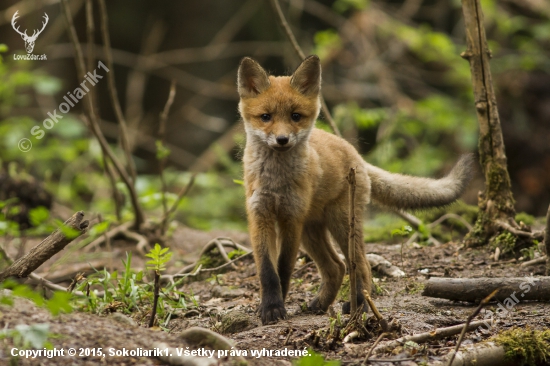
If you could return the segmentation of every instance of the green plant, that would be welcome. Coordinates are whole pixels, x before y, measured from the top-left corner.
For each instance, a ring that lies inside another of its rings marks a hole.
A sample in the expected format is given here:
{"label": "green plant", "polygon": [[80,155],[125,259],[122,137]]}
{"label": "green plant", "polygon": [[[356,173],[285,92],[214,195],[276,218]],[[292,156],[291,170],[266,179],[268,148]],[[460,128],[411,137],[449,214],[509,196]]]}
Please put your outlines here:
{"label": "green plant", "polygon": [[73,309],[70,302],[71,294],[63,291],[55,291],[50,299],[46,299],[39,293],[33,290],[25,284],[18,284],[17,282],[10,280],[5,280],[0,286],[2,290],[6,289],[12,291],[6,292],[4,291],[0,297],[0,303],[9,305],[13,305],[13,296],[25,298],[33,302],[38,306],[48,309],[52,315],[56,316],[63,312],[68,313],[72,312]]}
{"label": "green plant", "polygon": [[157,243],[154,247],[146,256],[153,259],[146,262],[147,268],[149,270],[154,270],[154,283],[153,304],[149,323],[149,327],[153,327],[157,310],[160,288],[160,273],[166,270],[165,264],[171,259],[173,253],[169,251],[169,248],[163,248]]}
{"label": "green plant", "polygon": [[326,361],[322,355],[317,353],[313,350],[309,350],[309,354],[307,356],[303,356],[297,360],[296,359],[293,363],[294,366],[337,366],[341,364],[340,361],[336,360]]}
{"label": "green plant", "polygon": [[46,323],[38,323],[30,325],[22,324],[16,325],[14,329],[4,329],[0,331],[0,339],[11,338],[15,347],[22,349],[27,349],[31,347],[35,349],[53,349],[52,345],[47,339],[52,335],[49,331],[50,324]]}

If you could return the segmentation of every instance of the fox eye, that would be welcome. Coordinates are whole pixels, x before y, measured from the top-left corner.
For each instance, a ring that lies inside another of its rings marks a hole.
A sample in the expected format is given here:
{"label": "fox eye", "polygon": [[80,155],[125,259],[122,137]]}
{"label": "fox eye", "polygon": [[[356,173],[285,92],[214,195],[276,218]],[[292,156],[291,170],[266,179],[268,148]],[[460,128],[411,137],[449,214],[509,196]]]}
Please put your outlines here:
{"label": "fox eye", "polygon": [[263,122],[267,122],[271,121],[271,115],[269,114],[262,114],[260,117]]}
{"label": "fox eye", "polygon": [[295,122],[301,121],[300,120],[302,116],[300,115],[302,114],[296,113],[292,113],[291,115],[291,119]]}

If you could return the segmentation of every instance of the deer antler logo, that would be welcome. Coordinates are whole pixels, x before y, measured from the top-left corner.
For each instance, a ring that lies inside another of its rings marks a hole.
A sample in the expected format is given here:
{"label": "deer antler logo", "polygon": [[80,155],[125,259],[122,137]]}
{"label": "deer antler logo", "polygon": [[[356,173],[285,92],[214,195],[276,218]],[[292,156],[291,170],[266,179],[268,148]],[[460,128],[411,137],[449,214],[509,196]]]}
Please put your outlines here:
{"label": "deer antler logo", "polygon": [[34,48],[36,39],[43,31],[47,24],[49,19],[47,14],[45,12],[44,17],[45,21],[42,24],[42,29],[38,30],[34,30],[33,34],[30,36],[27,35],[27,29],[23,32],[19,31],[19,26],[16,27],[16,20],[19,16],[18,15],[18,10],[13,16],[11,23],[14,30],[21,35],[25,43],[25,46],[27,53],[32,53]]}

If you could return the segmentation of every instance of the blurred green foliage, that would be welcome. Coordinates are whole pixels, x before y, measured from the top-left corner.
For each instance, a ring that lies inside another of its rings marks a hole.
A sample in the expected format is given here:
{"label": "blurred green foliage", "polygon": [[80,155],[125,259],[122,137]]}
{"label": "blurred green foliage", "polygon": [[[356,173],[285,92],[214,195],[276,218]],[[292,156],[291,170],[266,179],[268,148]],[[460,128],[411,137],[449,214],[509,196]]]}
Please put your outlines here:
{"label": "blurred green foliage", "polygon": [[[376,42],[375,61],[384,63],[390,71],[400,68],[387,60],[395,46],[405,49],[403,56],[418,73],[420,80],[426,75],[433,75],[420,90],[400,86],[406,102],[397,103],[382,99],[359,103],[354,101],[344,102],[332,106],[334,118],[341,129],[357,132],[352,138],[375,135],[375,141],[367,146],[360,146],[367,161],[390,171],[423,176],[436,176],[449,169],[460,153],[477,149],[477,124],[473,103],[469,64],[458,55],[466,48],[462,33],[428,24],[421,16],[406,19],[387,11],[388,4],[366,0],[337,0],[331,4],[334,17],[360,27],[361,12],[377,11],[383,15],[370,29],[373,33],[371,41]],[[26,172],[40,178],[59,203],[73,208],[102,213],[107,225],[115,219],[110,183],[103,172],[103,161],[99,145],[91,136],[83,122],[74,115],[67,114],[41,139],[31,138],[31,127],[40,126],[46,116],[37,108],[32,108],[34,99],[58,97],[70,88],[60,80],[32,67],[32,62],[14,61],[3,58],[8,48],[0,43],[0,162],[16,164],[18,172]],[[550,23],[544,15],[514,11],[494,0],[481,0],[489,43],[494,57],[491,62],[494,79],[509,71],[542,69],[550,73],[550,59],[547,52],[550,42]],[[194,187],[178,208],[176,218],[185,224],[198,229],[246,229],[241,164],[227,152],[218,149],[218,163],[215,169],[198,175]],[[320,55],[324,62],[335,64],[332,74],[354,65],[353,50],[342,28],[327,27],[317,31],[313,37],[312,51]],[[158,175],[139,175],[136,184],[139,198],[150,218],[160,217],[162,210],[161,186]],[[166,197],[169,207],[176,201],[176,193],[190,180],[190,174],[178,172],[169,167],[164,171],[168,189]],[[401,220],[382,217],[369,224],[373,229],[365,235],[370,242],[405,225]],[[36,231],[50,229],[54,224],[44,209],[38,209],[30,215]],[[123,210],[123,220],[129,220],[133,216],[126,188],[119,182],[117,187],[126,197]],[[19,229],[3,217],[0,221],[0,233],[14,233]],[[29,152],[23,153],[17,148],[18,140],[29,137],[34,145]],[[167,159],[171,151],[160,142],[156,144],[157,159]],[[358,82],[377,84],[377,79],[362,78],[361,73],[357,72]],[[460,0],[453,0],[449,5],[455,13],[460,12]],[[325,123],[318,121],[318,128],[329,129]],[[119,156],[123,156],[118,146],[112,146]]]}

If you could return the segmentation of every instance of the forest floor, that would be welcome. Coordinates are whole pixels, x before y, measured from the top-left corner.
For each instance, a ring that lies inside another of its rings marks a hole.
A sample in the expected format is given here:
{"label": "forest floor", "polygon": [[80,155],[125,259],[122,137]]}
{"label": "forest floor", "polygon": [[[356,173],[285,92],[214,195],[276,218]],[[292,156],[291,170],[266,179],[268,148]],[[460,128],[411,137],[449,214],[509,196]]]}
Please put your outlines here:
{"label": "forest floor", "polygon": [[[0,305],[0,326],[6,330],[21,324],[49,323],[52,336],[49,340],[55,348],[77,349],[77,356],[24,358],[12,358],[13,339],[4,337],[0,353],[0,364],[43,365],[93,365],[97,364],[138,365],[167,365],[167,359],[146,356],[110,355],[113,350],[153,349],[161,343],[178,349],[197,349],[202,347],[189,344],[178,335],[192,325],[207,328],[222,334],[234,342],[234,350],[248,351],[245,358],[250,365],[289,365],[296,357],[272,355],[252,356],[252,351],[311,348],[329,360],[339,360],[344,364],[360,364],[376,339],[356,339],[348,343],[328,341],[326,334],[331,326],[330,316],[304,313],[301,306],[314,297],[320,281],[315,265],[303,260],[297,264],[286,306],[288,318],[275,324],[263,326],[255,312],[259,302],[259,285],[252,257],[248,256],[217,276],[207,274],[191,278],[179,289],[185,293],[193,294],[198,304],[173,317],[165,327],[169,331],[163,331],[156,327],[148,330],[135,315],[126,316],[119,313],[100,315],[75,312],[54,317],[47,311],[24,299],[16,299],[14,306]],[[385,278],[374,272],[377,292],[372,298],[385,319],[395,319],[401,326],[401,335],[416,334],[463,323],[476,308],[475,304],[423,297],[422,290],[429,277],[473,278],[478,277],[523,277],[544,275],[543,265],[521,268],[518,264],[503,260],[493,263],[489,249],[461,249],[459,243],[451,242],[437,246],[365,244],[366,253],[379,254],[403,270],[407,276],[400,278]],[[102,260],[110,270],[121,269],[127,251],[134,250],[134,245],[122,240],[113,240],[111,255],[105,255],[105,248],[98,249],[94,260],[74,255],[61,266],[51,265],[57,259],[71,251],[70,247],[41,267],[41,274],[57,282],[68,279],[84,266],[100,266]],[[550,303],[520,302],[485,334],[467,333],[463,345],[477,343],[504,330],[516,327],[546,330],[550,325]],[[182,265],[195,262],[203,246],[213,237],[228,236],[249,247],[247,235],[243,233],[225,232],[204,232],[183,228],[176,230],[170,245],[174,254],[166,273],[176,273]],[[427,364],[439,360],[453,349],[459,336],[455,336],[406,349],[399,347],[390,354],[371,355],[370,365],[410,365]],[[193,360],[196,365],[232,364],[235,358],[214,356],[210,359]],[[133,268],[143,269],[145,258],[134,252]],[[336,319],[341,309],[342,300],[337,300],[329,313]],[[482,319],[486,311],[498,309],[498,303],[490,303],[476,319]],[[102,349],[106,357],[86,353],[85,348]],[[313,341],[312,331],[320,338]],[[391,358],[393,362],[376,361]]]}

